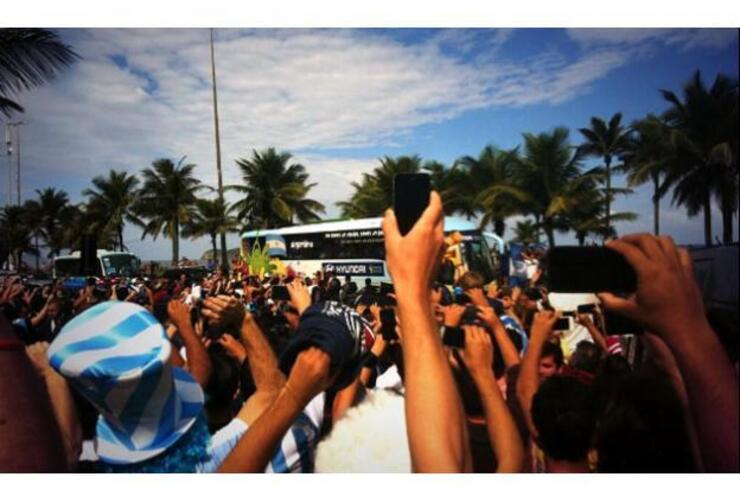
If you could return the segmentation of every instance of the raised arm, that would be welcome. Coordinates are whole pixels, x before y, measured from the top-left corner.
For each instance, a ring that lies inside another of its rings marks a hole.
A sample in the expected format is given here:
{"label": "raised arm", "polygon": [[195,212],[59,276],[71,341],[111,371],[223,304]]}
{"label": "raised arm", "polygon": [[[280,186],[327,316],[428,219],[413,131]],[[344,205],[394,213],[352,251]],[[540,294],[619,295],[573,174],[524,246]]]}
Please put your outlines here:
{"label": "raised arm", "polygon": [[298,355],[288,380],[276,398],[263,414],[253,423],[221,465],[218,472],[237,472],[260,473],[264,471],[283,437],[299,414],[314,397],[325,390],[329,385],[330,357],[318,348],[310,348]]}
{"label": "raised arm", "polygon": [[606,309],[622,314],[642,323],[645,328],[662,338],[673,353],[685,383],[705,467],[708,472],[736,472],[740,469],[738,445],[738,423],[740,419],[738,408],[738,387],[737,374],[716,335],[707,321],[700,292],[696,283],[690,254],[684,249],[677,248],[670,237],[656,237],[646,234],[628,235],[608,243],[609,247],[622,254],[635,270],[637,277],[637,290],[633,297],[621,298],[609,293],[599,294]]}
{"label": "raised arm", "polygon": [[432,191],[429,205],[409,233],[401,237],[393,210],[386,213],[383,223],[387,263],[394,283],[401,328],[405,379],[405,410],[412,467],[415,472],[453,472],[470,471],[472,467],[463,408],[441,342],[439,332],[429,300],[431,286],[443,252],[444,240],[442,203],[438,194]]}
{"label": "raised arm", "polygon": [[203,344],[196,335],[190,320],[190,312],[187,306],[183,303],[177,300],[171,300],[168,304],[167,309],[169,317],[178,330],[185,346],[187,360],[189,371],[195,380],[205,389],[211,372],[211,363],[207,352]]}
{"label": "raised arm", "polygon": [[37,373],[44,381],[56,422],[60,430],[68,468],[69,471],[75,471],[82,448],[82,432],[75,405],[71,392],[65,379],[51,368],[47,355],[49,344],[45,342],[38,342],[26,347],[26,352]]}
{"label": "raised arm", "polygon": [[491,306],[479,307],[478,317],[487,324],[492,331],[495,339],[500,349],[504,364],[507,369],[521,362],[518,350],[510,338],[505,328]]}
{"label": "raised arm", "polygon": [[598,328],[587,314],[576,314],[576,322],[585,327],[596,344],[602,349],[604,353],[608,353],[608,346],[605,335]]}
{"label": "raised arm", "polygon": [[465,333],[465,346],[462,352],[462,358],[478,390],[485,414],[487,430],[497,461],[497,472],[520,472],[524,464],[524,449],[515,422],[508,409],[495,379],[492,368],[494,354],[492,341],[489,334],[481,327],[470,325],[463,326]]}
{"label": "raised arm", "polygon": [[535,314],[531,330],[530,342],[522,360],[516,390],[517,397],[522,408],[529,431],[532,436],[537,436],[537,432],[532,420],[531,414],[532,400],[539,387],[539,363],[543,346],[548,339],[559,316],[555,311],[542,311]]}

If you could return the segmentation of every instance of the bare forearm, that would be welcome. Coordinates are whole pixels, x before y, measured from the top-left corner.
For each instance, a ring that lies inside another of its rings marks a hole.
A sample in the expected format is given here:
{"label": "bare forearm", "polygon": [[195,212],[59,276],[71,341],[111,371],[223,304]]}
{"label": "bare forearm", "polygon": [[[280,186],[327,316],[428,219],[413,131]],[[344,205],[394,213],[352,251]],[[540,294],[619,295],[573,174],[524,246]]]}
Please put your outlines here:
{"label": "bare forearm", "polygon": [[254,380],[257,390],[277,391],[285,385],[285,377],[279,368],[278,361],[270,345],[253,318],[245,316],[241,329],[241,339],[247,353],[250,371]]}
{"label": "bare forearm", "polygon": [[44,378],[47,390],[56,421],[61,433],[64,448],[68,466],[68,470],[73,471],[76,469],[79,456],[81,452],[82,438],[82,432],[73,398],[65,379],[56,373],[50,370]]}
{"label": "bare forearm", "polygon": [[510,338],[504,327],[500,324],[490,325],[493,330],[495,339],[501,351],[502,358],[507,369],[521,362],[518,350]]}
{"label": "bare forearm", "polygon": [[593,324],[588,324],[586,327],[590,335],[596,344],[600,346],[604,352],[608,352],[608,348],[606,338],[602,332]]}
{"label": "bare forearm", "polygon": [[[702,325],[674,338],[681,338],[686,340],[668,342],[682,373],[689,399],[691,411],[703,457],[704,466],[708,472],[737,472],[740,467],[738,457],[738,422],[740,418],[738,410],[738,386],[736,374],[715,334],[708,325]],[[694,341],[701,337],[701,342]]]}
{"label": "bare forearm", "polygon": [[497,472],[520,472],[524,464],[524,449],[515,423],[508,409],[494,378],[492,373],[482,376],[477,376],[475,380],[481,399],[486,419],[487,430],[492,447],[497,460]]}
{"label": "bare forearm", "polygon": [[205,388],[211,373],[211,363],[207,352],[204,346],[195,333],[192,326],[188,323],[177,325],[179,331],[185,347],[188,365],[190,373],[201,386]]}
{"label": "bare forearm", "polygon": [[270,406],[254,423],[243,436],[219,468],[219,472],[236,472],[259,473],[264,471],[283,437],[289,429],[292,423],[301,411],[302,407],[284,387],[276,399]]}
{"label": "bare forearm", "polygon": [[521,363],[521,367],[516,389],[516,394],[524,414],[527,425],[529,430],[532,435],[537,435],[531,417],[531,412],[532,400],[539,387],[539,380],[538,365],[544,343],[543,339],[536,337],[532,337]]}
{"label": "bare forearm", "polygon": [[468,445],[463,410],[452,376],[448,362],[444,354],[431,310],[427,307],[422,306],[424,298],[404,300],[399,295],[399,313],[401,326],[405,372],[407,429],[414,472],[459,472],[464,470],[468,453]]}

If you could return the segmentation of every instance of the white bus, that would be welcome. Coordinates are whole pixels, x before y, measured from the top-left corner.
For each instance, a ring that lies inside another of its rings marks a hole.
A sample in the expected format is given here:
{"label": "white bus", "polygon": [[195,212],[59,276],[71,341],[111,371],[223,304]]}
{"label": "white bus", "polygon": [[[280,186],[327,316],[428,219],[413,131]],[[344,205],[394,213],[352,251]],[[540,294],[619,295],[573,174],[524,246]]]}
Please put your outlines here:
{"label": "white bus", "polygon": [[[125,276],[130,277],[138,274],[141,262],[137,256],[128,252],[122,252],[102,250],[97,250],[97,270],[95,275],[100,277],[121,276]],[[81,256],[79,250],[67,255],[54,258],[53,273],[53,278],[74,277],[80,277],[80,260]]]}
{"label": "white bus", "polygon": [[[385,250],[380,217],[333,222],[326,222],[275,229],[254,230],[242,233],[241,238],[242,255],[248,254],[257,241],[262,248],[268,247],[269,256],[279,258],[296,272],[312,277],[317,271],[330,272],[339,277],[350,276],[355,281],[360,282],[369,277],[373,282],[390,281],[385,259]],[[457,217],[445,217],[445,236],[457,232],[462,236],[459,252],[464,269],[480,272],[488,282],[494,278],[491,250],[481,232],[473,222]]]}

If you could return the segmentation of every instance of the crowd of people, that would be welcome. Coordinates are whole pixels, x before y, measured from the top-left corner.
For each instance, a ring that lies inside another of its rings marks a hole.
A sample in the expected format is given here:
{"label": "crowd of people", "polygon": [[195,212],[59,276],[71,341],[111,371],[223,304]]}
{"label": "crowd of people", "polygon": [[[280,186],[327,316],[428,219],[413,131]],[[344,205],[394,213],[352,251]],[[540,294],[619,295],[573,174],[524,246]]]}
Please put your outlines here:
{"label": "crowd of people", "polygon": [[[16,452],[59,454],[53,470],[87,472],[701,472],[738,471],[738,352],[728,352],[708,322],[687,252],[675,246],[670,238],[634,234],[607,243],[635,268],[639,287],[631,297],[599,292],[600,307],[573,316],[592,336],[565,354],[554,326],[563,313],[548,304],[545,278],[533,272],[529,284],[488,283],[474,271],[465,272],[452,288],[436,282],[445,250],[441,199],[433,192],[429,206],[409,233],[401,236],[392,210],[383,220],[387,264],[393,286],[358,285],[349,278],[329,274],[257,276],[219,269],[202,279],[139,278],[104,284],[91,278],[83,289],[71,291],[60,282],[32,287],[16,276],[7,276],[0,286],[0,330],[11,330],[16,343],[6,340],[0,347],[24,352],[37,378],[12,380],[12,390],[0,392],[0,404],[7,407],[30,391],[41,391],[48,400],[55,432],[38,432],[39,439],[55,435],[59,441]],[[619,337],[606,335],[603,311],[624,315],[644,327],[642,356],[629,362],[622,354]],[[19,470],[20,461],[0,464],[0,469]]]}

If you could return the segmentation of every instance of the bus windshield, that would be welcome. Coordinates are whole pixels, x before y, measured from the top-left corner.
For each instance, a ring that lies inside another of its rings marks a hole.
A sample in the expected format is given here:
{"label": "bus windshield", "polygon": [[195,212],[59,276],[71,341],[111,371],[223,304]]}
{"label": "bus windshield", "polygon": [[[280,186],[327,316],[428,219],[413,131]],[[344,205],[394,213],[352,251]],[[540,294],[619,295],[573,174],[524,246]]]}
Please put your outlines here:
{"label": "bus windshield", "polygon": [[106,276],[133,276],[138,274],[139,270],[139,260],[136,256],[128,254],[114,254],[110,255],[105,255],[100,258]]}
{"label": "bus windshield", "polygon": [[491,260],[491,252],[486,243],[484,238],[477,235],[467,238],[463,242],[463,257],[469,269],[480,273],[484,278],[487,283],[495,278],[493,264]]}

